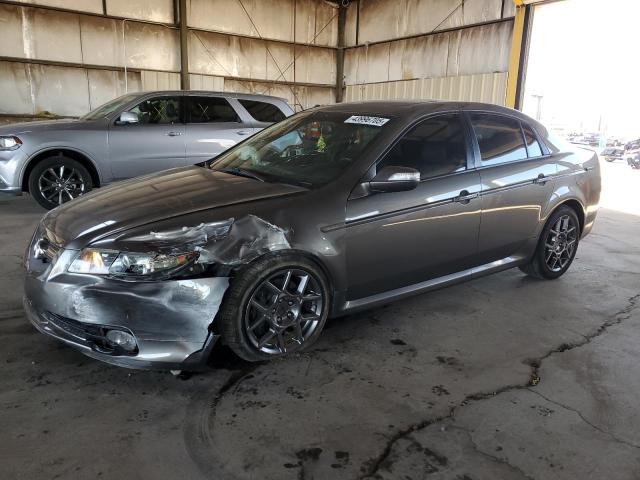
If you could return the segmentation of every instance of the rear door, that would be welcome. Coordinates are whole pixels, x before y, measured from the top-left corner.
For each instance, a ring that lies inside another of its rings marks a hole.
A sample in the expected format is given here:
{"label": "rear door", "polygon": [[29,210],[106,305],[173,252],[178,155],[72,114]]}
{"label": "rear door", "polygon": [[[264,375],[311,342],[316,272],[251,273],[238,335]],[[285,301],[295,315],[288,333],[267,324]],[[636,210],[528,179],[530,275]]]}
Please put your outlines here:
{"label": "rear door", "polygon": [[121,125],[116,121],[109,126],[109,158],[114,180],[120,180],[171,168],[185,165],[185,126],[181,118],[182,102],[182,95],[160,95],[148,98],[128,110],[138,115],[138,123]]}
{"label": "rear door", "polygon": [[205,96],[187,95],[185,99],[186,129],[186,155],[188,164],[195,164],[213,158],[254,133],[250,124],[247,120],[243,120],[232,104],[234,101],[221,96]]}
{"label": "rear door", "polygon": [[545,155],[533,129],[527,124],[514,117],[485,112],[469,112],[468,117],[475,133],[475,140],[476,161],[482,184],[481,198],[482,214],[479,242],[479,254],[484,263],[500,260],[517,253],[527,241],[535,236],[540,222],[553,191],[554,177],[557,171],[556,163],[549,155]]}
{"label": "rear door", "polygon": [[466,127],[458,113],[449,113],[428,118],[420,122],[401,138],[377,165],[377,169],[390,165],[416,168],[421,174],[421,181],[418,187],[410,192],[376,193],[348,200],[346,224],[347,260],[349,282],[348,298],[352,300],[407,286],[469,268],[476,264],[477,243],[480,220],[480,207],[478,195],[480,190],[479,174],[471,166],[471,149]]}

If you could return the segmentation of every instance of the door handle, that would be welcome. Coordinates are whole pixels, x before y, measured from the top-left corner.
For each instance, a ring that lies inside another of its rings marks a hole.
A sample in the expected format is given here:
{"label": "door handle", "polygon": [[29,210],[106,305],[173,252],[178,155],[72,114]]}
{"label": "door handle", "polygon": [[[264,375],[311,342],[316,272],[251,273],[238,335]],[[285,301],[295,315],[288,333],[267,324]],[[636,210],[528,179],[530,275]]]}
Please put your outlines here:
{"label": "door handle", "polygon": [[251,132],[244,130],[240,130],[236,132],[238,135],[242,135],[242,136],[246,135],[250,135]]}
{"label": "door handle", "polygon": [[467,190],[462,190],[457,197],[454,197],[454,201],[463,204],[467,204],[473,199],[478,197],[480,195],[477,193],[471,193]]}
{"label": "door handle", "polygon": [[172,137],[177,136],[181,136],[182,134],[182,132],[178,132],[172,131],[167,133],[166,134],[166,135]]}
{"label": "door handle", "polygon": [[548,180],[548,179],[543,173],[539,173],[536,179],[534,179],[533,183],[543,185],[545,185]]}

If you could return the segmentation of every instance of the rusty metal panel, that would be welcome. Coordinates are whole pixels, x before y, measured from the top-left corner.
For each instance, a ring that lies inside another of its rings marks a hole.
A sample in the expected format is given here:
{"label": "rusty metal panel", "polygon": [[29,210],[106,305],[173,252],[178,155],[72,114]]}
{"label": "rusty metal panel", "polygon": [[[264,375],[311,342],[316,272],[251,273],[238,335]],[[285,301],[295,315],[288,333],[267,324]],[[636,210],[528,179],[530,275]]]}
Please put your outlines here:
{"label": "rusty metal panel", "polygon": [[360,3],[360,20],[359,43],[380,41],[407,36],[416,35],[444,29],[448,29],[481,22],[499,19],[502,6],[502,0],[474,0],[463,2],[456,0],[368,0]]}
{"label": "rusty metal panel", "polygon": [[345,51],[345,74],[346,84],[380,82],[389,80],[390,44],[386,43],[352,49]]}
{"label": "rusty metal panel", "polygon": [[[224,0],[188,0],[188,26],[197,28],[267,38],[288,41],[293,41],[294,29],[293,25],[294,11],[294,0],[243,0],[244,5],[251,19],[246,14],[239,2]],[[252,25],[251,20],[255,23],[256,28]]]}
{"label": "rusty metal panel", "polygon": [[454,62],[457,66],[457,74],[462,75],[500,71],[508,70],[509,57],[513,24],[512,22],[504,22],[468,29],[456,33],[460,34],[460,43]]}
{"label": "rusty metal panel", "polygon": [[315,0],[296,0],[295,5],[295,40],[304,43],[309,43],[327,46],[337,46],[338,9],[333,7],[327,3]]}
{"label": "rusty metal panel", "polygon": [[[323,83],[329,85],[335,84],[335,51],[331,49],[287,45],[275,42],[267,42],[257,39],[237,37],[207,32],[190,32],[189,41],[189,70],[194,73],[228,77],[237,77],[260,80],[296,81],[308,83]],[[294,65],[294,51],[296,60]]]}
{"label": "rusty metal panel", "polygon": [[149,71],[143,70],[141,73],[141,88],[143,91],[164,90],[180,90],[180,74],[171,72]]}
{"label": "rusty metal panel", "polygon": [[36,65],[26,65],[30,75],[30,86],[34,103],[34,114],[45,111],[65,116],[78,116],[88,112],[89,108],[87,69],[78,68]]}
{"label": "rusty metal panel", "polygon": [[217,76],[204,75],[194,74],[190,74],[190,89],[193,90],[224,91],[225,80],[223,77]]}
{"label": "rusty metal panel", "polygon": [[433,78],[355,85],[347,85],[346,90],[346,101],[376,100],[387,99],[392,100],[404,99],[409,100],[447,100],[476,101],[501,105],[505,104],[507,72]]}
{"label": "rusty metal panel", "polygon": [[140,19],[158,22],[169,23],[174,23],[173,12],[173,0],[106,0],[106,6],[107,14],[120,17]]}
{"label": "rusty metal panel", "polygon": [[124,72],[90,69],[87,70],[89,90],[89,99],[90,109],[92,110],[109,101],[128,92],[142,91],[141,80],[141,72],[127,72],[126,92],[125,89]]}
{"label": "rusty metal panel", "polygon": [[80,16],[80,22],[83,63],[94,65],[119,66],[124,66],[124,53],[122,41],[122,22],[110,19],[91,16]]}
{"label": "rusty metal panel", "polygon": [[33,5],[38,5],[54,7],[93,13],[102,13],[102,0],[13,0],[21,3]]}
{"label": "rusty metal panel", "polygon": [[147,24],[135,22],[125,22],[125,39],[127,67],[155,70],[179,71],[180,65],[179,32],[175,29],[168,28],[160,25]]}
{"label": "rusty metal panel", "polygon": [[3,92],[0,104],[0,113],[11,114],[34,114],[34,102],[32,98],[32,92],[30,88],[30,73],[28,69],[29,65],[15,62],[0,62],[0,91]]}
{"label": "rusty metal panel", "polygon": [[29,35],[29,29],[23,27],[23,11],[24,9],[10,5],[0,5],[0,55],[10,57],[26,57],[29,53],[25,47],[24,38]]}

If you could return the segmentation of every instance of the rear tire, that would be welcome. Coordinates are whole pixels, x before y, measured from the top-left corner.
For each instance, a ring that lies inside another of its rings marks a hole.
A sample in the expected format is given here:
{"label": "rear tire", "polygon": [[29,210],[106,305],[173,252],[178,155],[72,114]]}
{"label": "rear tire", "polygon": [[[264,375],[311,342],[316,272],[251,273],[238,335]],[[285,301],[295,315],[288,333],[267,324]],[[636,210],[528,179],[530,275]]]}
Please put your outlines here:
{"label": "rear tire", "polygon": [[558,278],[566,272],[575,258],[580,238],[580,223],[574,210],[567,206],[562,206],[551,214],[541,233],[535,253],[529,263],[518,267],[527,275],[535,278],[549,280]]}
{"label": "rear tire", "polygon": [[79,162],[60,154],[46,158],[36,164],[30,173],[28,181],[29,191],[38,204],[49,210],[67,202],[90,191],[92,187],[92,180],[89,171]]}
{"label": "rear tire", "polygon": [[331,294],[328,281],[322,270],[312,261],[299,254],[283,253],[261,259],[245,267],[232,279],[216,318],[223,339],[238,356],[247,361],[262,361],[307,349],[317,340],[326,322],[331,302]]}

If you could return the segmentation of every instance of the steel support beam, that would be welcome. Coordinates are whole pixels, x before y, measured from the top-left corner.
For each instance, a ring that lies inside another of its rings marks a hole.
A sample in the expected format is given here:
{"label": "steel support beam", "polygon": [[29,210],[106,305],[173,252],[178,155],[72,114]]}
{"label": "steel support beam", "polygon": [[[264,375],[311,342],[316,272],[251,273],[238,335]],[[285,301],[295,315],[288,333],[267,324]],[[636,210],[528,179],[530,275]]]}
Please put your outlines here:
{"label": "steel support beam", "polygon": [[526,70],[529,48],[531,27],[533,19],[533,6],[529,4],[525,4],[523,0],[514,0],[516,7],[513,30],[508,72],[506,100],[506,106],[517,109],[522,108],[522,102],[524,91],[524,86],[526,75]]}
{"label": "steel support beam", "polygon": [[181,66],[180,74],[181,76],[181,90],[190,90],[189,64],[188,43],[188,32],[189,34],[188,26],[187,5],[186,0],[179,0],[179,20],[180,42]]}
{"label": "steel support beam", "polygon": [[338,49],[336,53],[336,76],[335,97],[336,103],[340,103],[343,101],[344,91],[344,63],[345,39],[345,32],[347,5],[339,4],[338,19],[337,45]]}

